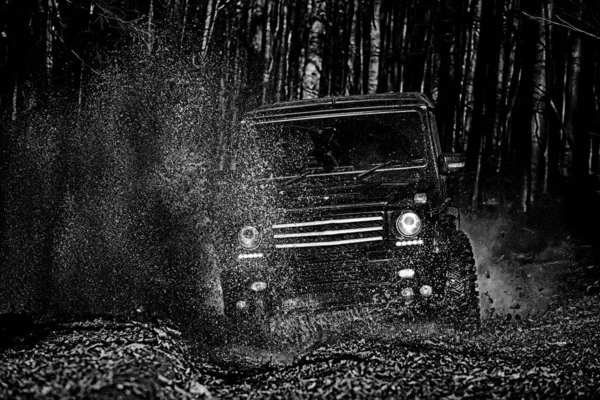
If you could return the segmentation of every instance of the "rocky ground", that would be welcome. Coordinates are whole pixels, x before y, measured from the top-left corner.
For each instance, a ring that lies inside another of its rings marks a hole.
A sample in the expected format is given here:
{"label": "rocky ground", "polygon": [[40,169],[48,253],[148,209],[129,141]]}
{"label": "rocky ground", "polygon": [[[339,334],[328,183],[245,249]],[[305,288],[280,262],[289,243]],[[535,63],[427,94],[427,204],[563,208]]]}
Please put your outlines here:
{"label": "rocky ground", "polygon": [[33,326],[21,331],[5,330],[0,355],[0,398],[174,399],[179,398],[556,398],[600,398],[600,309],[600,299],[593,281],[588,278],[588,266],[582,265],[571,271],[545,313],[508,321],[504,318],[490,319],[478,326],[454,322],[412,321],[356,316],[310,340],[277,351],[238,346],[209,349],[201,343],[191,346],[177,328],[165,322],[120,321],[101,318]]}

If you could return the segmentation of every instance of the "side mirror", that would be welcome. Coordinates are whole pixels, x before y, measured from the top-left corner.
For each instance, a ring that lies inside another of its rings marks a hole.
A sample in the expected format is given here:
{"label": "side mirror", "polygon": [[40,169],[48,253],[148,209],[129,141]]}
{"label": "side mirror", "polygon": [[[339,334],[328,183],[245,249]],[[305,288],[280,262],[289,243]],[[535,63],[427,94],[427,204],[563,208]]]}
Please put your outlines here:
{"label": "side mirror", "polygon": [[465,163],[465,155],[461,153],[441,153],[438,160],[439,169],[441,174],[448,175],[464,171]]}

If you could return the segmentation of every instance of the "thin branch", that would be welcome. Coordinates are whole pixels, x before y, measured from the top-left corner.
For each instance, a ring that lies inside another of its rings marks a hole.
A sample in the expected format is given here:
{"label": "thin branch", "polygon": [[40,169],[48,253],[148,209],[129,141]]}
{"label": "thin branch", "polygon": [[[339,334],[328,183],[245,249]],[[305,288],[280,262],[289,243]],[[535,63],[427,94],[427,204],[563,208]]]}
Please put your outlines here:
{"label": "thin branch", "polygon": [[[70,49],[70,51],[78,60],[82,62],[82,64],[86,67],[92,72],[99,76],[103,77],[107,77],[107,76],[99,72],[93,68],[87,63],[83,60],[83,58],[76,53],[73,49]],[[56,36],[66,47],[66,44],[64,40],[61,35],[57,34]]]}
{"label": "thin branch", "polygon": [[561,22],[552,21],[545,18],[531,15],[524,11],[520,12],[526,17],[533,20],[550,24],[562,27],[582,34],[595,39],[600,40],[600,36],[595,35],[589,32],[583,30],[574,26],[558,16],[557,17]]}
{"label": "thin branch", "polygon": [[222,5],[218,6],[217,11],[219,11],[226,7],[227,6],[231,4],[232,0],[226,0]]}
{"label": "thin branch", "polygon": [[124,25],[128,26],[132,29],[140,34],[145,35],[149,35],[146,31],[138,27],[141,21],[145,20],[145,16],[140,17],[129,21],[120,16],[115,12],[106,7],[101,6],[98,2],[94,3],[94,7],[101,11],[103,13],[98,13],[98,16],[104,18],[108,20],[113,20]]}
{"label": "thin branch", "polygon": [[106,76],[101,73],[97,71],[93,68],[87,63],[83,60],[83,58],[78,55],[73,49],[70,50],[75,57],[81,61],[84,66],[94,73],[99,76],[106,77]]}
{"label": "thin branch", "polygon": [[594,35],[588,32],[574,26],[573,24],[569,23],[562,18],[558,15],[555,17],[562,22],[568,28],[573,30],[584,34],[592,37],[593,38],[600,39],[600,36]]}

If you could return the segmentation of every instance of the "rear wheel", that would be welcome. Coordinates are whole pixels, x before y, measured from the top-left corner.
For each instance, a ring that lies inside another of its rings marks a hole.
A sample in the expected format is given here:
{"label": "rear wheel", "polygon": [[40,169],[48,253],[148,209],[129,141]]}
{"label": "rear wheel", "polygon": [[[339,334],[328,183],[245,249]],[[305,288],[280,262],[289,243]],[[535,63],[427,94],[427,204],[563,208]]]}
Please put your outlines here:
{"label": "rear wheel", "polygon": [[448,262],[446,272],[446,284],[444,298],[445,307],[453,316],[479,319],[479,301],[477,289],[477,280],[472,248],[469,240],[467,236],[464,232],[458,230],[453,233],[450,241]]}

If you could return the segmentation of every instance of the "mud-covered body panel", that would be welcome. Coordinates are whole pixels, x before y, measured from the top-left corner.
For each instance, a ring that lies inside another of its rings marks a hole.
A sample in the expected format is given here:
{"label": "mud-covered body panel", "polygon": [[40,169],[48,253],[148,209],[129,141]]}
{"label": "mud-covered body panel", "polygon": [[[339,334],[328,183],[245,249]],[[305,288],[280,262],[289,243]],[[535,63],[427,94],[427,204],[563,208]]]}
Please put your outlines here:
{"label": "mud-covered body panel", "polygon": [[[231,231],[231,241],[236,241],[237,228],[250,224],[260,232],[260,245],[252,249],[238,247],[231,253],[222,277],[227,313],[282,312],[320,308],[344,307],[350,305],[404,303],[408,300],[435,301],[443,297],[446,280],[444,265],[448,258],[448,240],[456,228],[455,218],[447,213],[445,178],[439,172],[438,161],[440,150],[430,102],[420,94],[391,94],[296,102],[264,107],[249,114],[245,124],[258,130],[278,126],[306,129],[315,120],[315,130],[320,129],[332,120],[342,128],[346,118],[353,123],[357,121],[367,127],[370,120],[377,120],[379,114],[386,114],[382,120],[390,125],[408,120],[403,116],[396,120],[394,113],[410,112],[419,116],[418,132],[403,133],[417,149],[414,161],[376,164],[362,168],[355,164],[348,167],[336,165],[328,170],[324,168],[260,179],[256,183],[272,185],[274,206],[278,211],[266,218],[249,209],[247,218]],[[405,214],[418,219],[420,230],[415,234],[402,234],[397,226],[399,218]],[[250,288],[254,282],[266,282],[266,290],[255,291]],[[434,293],[423,292],[423,287],[429,287]],[[369,135],[369,130],[354,133]],[[342,154],[339,159],[351,164]]]}

